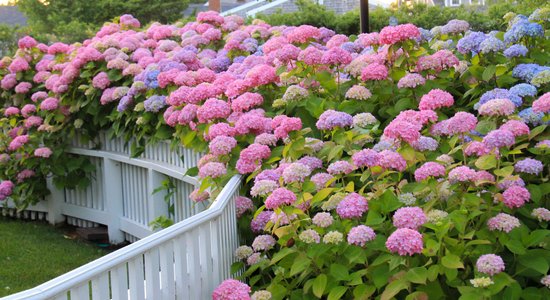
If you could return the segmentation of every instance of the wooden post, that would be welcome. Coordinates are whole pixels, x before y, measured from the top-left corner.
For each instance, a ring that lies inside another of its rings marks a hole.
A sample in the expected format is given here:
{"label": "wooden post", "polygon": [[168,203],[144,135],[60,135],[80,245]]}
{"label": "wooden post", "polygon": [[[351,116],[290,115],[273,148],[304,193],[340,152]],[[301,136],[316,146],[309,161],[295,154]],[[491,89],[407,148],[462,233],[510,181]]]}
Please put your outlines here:
{"label": "wooden post", "polygon": [[368,0],[360,0],[360,27],[361,33],[368,33],[369,31],[369,5]]}
{"label": "wooden post", "polygon": [[47,208],[48,214],[47,219],[50,224],[55,225],[61,223],[65,221],[65,217],[62,213],[62,206],[65,201],[65,195],[64,191],[57,188],[53,183],[53,179],[50,177],[48,177],[46,183],[47,181],[47,186],[51,193],[51,194],[47,196],[47,204],[48,210]]}
{"label": "wooden post", "polygon": [[220,12],[221,12],[221,0],[209,0],[208,5],[209,3],[209,10]]}
{"label": "wooden post", "polygon": [[106,210],[110,217],[109,223],[107,224],[108,228],[109,239],[111,243],[116,244],[124,242],[125,239],[124,234],[120,229],[120,219],[123,215],[123,200],[122,177],[122,171],[120,163],[107,158],[105,158],[104,161],[103,175],[104,195],[103,195],[106,206]]}
{"label": "wooden post", "polygon": [[162,216],[168,216],[168,205],[165,201],[164,198],[167,193],[165,189],[153,194],[153,191],[162,185],[163,182],[167,177],[151,169],[148,169],[148,193],[147,197],[148,201],[148,214],[149,218],[148,222],[152,221],[156,218]]}

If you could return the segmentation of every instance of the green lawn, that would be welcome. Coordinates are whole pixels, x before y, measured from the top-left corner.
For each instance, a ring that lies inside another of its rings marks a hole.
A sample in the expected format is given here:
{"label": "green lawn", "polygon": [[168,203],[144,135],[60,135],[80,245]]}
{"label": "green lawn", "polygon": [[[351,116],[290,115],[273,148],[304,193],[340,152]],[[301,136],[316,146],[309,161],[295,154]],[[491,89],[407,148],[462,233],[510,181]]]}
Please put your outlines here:
{"label": "green lawn", "polygon": [[108,252],[90,243],[66,237],[68,229],[55,228],[47,224],[39,222],[27,222],[0,217],[0,297],[33,287],[89,262],[106,254]]}

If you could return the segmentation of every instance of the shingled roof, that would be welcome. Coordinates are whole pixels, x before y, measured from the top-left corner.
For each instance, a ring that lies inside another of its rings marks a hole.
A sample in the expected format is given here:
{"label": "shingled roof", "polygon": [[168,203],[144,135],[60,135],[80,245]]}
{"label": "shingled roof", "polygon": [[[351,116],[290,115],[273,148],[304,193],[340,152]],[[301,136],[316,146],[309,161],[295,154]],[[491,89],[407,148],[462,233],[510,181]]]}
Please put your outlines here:
{"label": "shingled roof", "polygon": [[27,18],[18,10],[17,6],[0,6],[0,24],[6,24],[15,26],[16,25],[23,26],[27,25]]}

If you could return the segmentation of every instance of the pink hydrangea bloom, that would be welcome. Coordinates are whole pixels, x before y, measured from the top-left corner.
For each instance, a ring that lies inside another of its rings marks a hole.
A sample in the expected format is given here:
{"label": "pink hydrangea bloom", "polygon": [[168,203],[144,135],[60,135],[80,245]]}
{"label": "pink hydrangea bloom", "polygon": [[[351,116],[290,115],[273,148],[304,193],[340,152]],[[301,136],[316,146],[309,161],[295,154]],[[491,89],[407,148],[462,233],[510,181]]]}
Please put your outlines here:
{"label": "pink hydrangea bloom", "polygon": [[384,150],[379,153],[379,166],[385,169],[393,169],[401,172],[405,170],[407,166],[406,164],[406,160],[398,153],[390,150]]}
{"label": "pink hydrangea bloom", "polygon": [[28,63],[24,58],[18,57],[13,60],[8,68],[8,69],[11,73],[15,73],[25,71],[30,69],[30,67]]}
{"label": "pink hydrangea bloom", "polygon": [[360,100],[365,100],[369,99],[372,95],[370,91],[366,87],[359,85],[354,85],[346,92],[345,97],[349,99]]}
{"label": "pink hydrangea bloom", "polygon": [[6,108],[4,112],[4,116],[8,117],[11,116],[18,115],[20,112],[19,108],[15,107],[11,106],[13,107],[10,107]]}
{"label": "pink hydrangea bloom", "polygon": [[398,82],[397,87],[401,89],[402,88],[414,88],[418,86],[423,85],[426,83],[425,79],[422,75],[415,73],[410,73],[402,77]]}
{"label": "pink hydrangea bloom", "polygon": [[363,225],[359,225],[352,228],[351,229],[348,234],[347,240],[349,245],[356,245],[362,247],[364,247],[367,242],[375,239],[376,235],[373,229],[367,226]]}
{"label": "pink hydrangea bloom", "polygon": [[47,98],[41,102],[40,107],[41,110],[49,111],[57,109],[59,106],[59,100],[55,98],[51,97],[49,98]]}
{"label": "pink hydrangea bloom", "polygon": [[197,113],[197,117],[200,123],[206,123],[215,119],[223,119],[228,117],[231,113],[231,109],[228,103],[222,100],[215,99],[211,98],[211,99],[206,100],[202,106],[198,108]]}
{"label": "pink hydrangea bloom", "polygon": [[521,225],[519,221],[517,218],[505,213],[499,213],[494,217],[490,218],[487,223],[488,228],[492,231],[496,230],[501,231],[508,233],[515,228],[519,227]]}
{"label": "pink hydrangea bloom", "polygon": [[453,183],[462,182],[475,181],[476,175],[476,171],[466,166],[460,166],[455,168],[450,171],[448,177],[450,182]]}
{"label": "pink hydrangea bloom", "polygon": [[299,182],[303,182],[305,178],[311,174],[311,170],[308,166],[304,164],[299,162],[294,162],[296,163],[292,163],[285,168],[282,174],[282,177],[285,183]]}
{"label": "pink hydrangea bloom", "polygon": [[237,145],[237,141],[232,137],[224,136],[217,136],[210,142],[209,147],[211,153],[217,156],[229,154],[233,148]]}
{"label": "pink hydrangea bloom", "polygon": [[435,110],[439,108],[446,107],[450,107],[454,104],[454,100],[452,95],[445,91],[438,89],[434,89],[422,97],[418,107],[422,110]]}
{"label": "pink hydrangea bloom", "polygon": [[231,108],[235,111],[240,112],[247,111],[254,107],[261,105],[263,102],[263,98],[261,94],[255,93],[246,92],[235,99],[231,102]]}
{"label": "pink hydrangea bloom", "polygon": [[361,195],[357,193],[351,193],[341,200],[337,206],[336,211],[341,218],[346,219],[360,218],[368,209],[368,203],[366,199]]}
{"label": "pink hydrangea bloom", "polygon": [[227,170],[224,164],[219,162],[209,162],[199,168],[199,177],[202,178],[210,177],[212,178],[216,178],[226,174]]}
{"label": "pink hydrangea bloom", "polygon": [[393,216],[393,225],[398,228],[402,228],[417,229],[425,223],[426,223],[426,216],[422,209],[418,207],[402,207],[395,212]]}
{"label": "pink hydrangea bloom", "polygon": [[18,47],[21,49],[29,49],[36,46],[38,44],[36,40],[33,38],[29,36],[26,36],[18,40]]}
{"label": "pink hydrangea bloom", "polygon": [[353,165],[346,161],[341,160],[330,164],[327,169],[327,172],[332,175],[343,174],[348,174],[352,172],[355,168]]}
{"label": "pink hydrangea bloom", "polygon": [[34,156],[38,157],[49,158],[53,152],[52,151],[50,148],[46,147],[41,147],[34,150]]}
{"label": "pink hydrangea bloom", "polygon": [[212,295],[212,300],[251,300],[250,296],[251,288],[246,284],[236,280],[232,279],[227,279],[222,282],[214,291]]}
{"label": "pink hydrangea bloom", "polygon": [[43,120],[41,117],[35,116],[29,116],[26,120],[25,118],[24,124],[25,128],[37,127],[43,124]]}
{"label": "pink hydrangea bloom", "polygon": [[32,87],[32,84],[28,82],[22,82],[18,84],[17,84],[15,88],[15,92],[19,94],[25,94],[29,92]]}
{"label": "pink hydrangea bloom", "polygon": [[372,80],[385,80],[388,76],[388,70],[386,66],[382,64],[378,63],[375,62],[368,65],[364,68],[362,69],[361,74],[361,78],[363,81]]}
{"label": "pink hydrangea bloom", "polygon": [[468,156],[479,156],[477,157],[490,153],[491,149],[488,148],[484,143],[477,141],[473,141],[468,144],[464,150],[464,154]]}
{"label": "pink hydrangea bloom", "polygon": [[92,84],[95,88],[102,90],[106,89],[110,84],[110,81],[107,73],[103,72],[99,72],[93,79]]}
{"label": "pink hydrangea bloom", "polygon": [[29,139],[29,136],[27,135],[19,135],[21,136],[16,136],[10,143],[8,147],[8,148],[10,151],[14,151],[20,148],[27,143],[28,143]]}
{"label": "pink hydrangea bloom", "polygon": [[280,139],[288,137],[288,134],[292,131],[296,131],[302,129],[302,123],[300,118],[293,117],[289,117],[285,115],[280,115],[275,117],[271,123],[271,127],[274,129],[274,133],[276,137]]}
{"label": "pink hydrangea bloom", "polygon": [[420,37],[420,31],[415,25],[411,24],[403,24],[395,26],[387,26],[382,29],[379,34],[380,43],[384,44],[388,44],[390,45],[410,39],[414,39]]}
{"label": "pink hydrangea bloom", "polygon": [[484,144],[491,149],[494,148],[509,147],[515,145],[515,136],[511,131],[502,129],[496,129],[498,130],[493,130],[488,133],[483,139]]}
{"label": "pink hydrangea bloom", "polygon": [[266,208],[270,209],[274,209],[286,204],[286,205],[290,205],[294,203],[296,200],[296,195],[291,191],[285,188],[278,188],[272,192],[272,194],[267,197],[265,203]]}
{"label": "pink hydrangea bloom", "polygon": [[369,149],[364,149],[352,155],[352,159],[355,166],[360,167],[371,167],[379,165],[379,154],[375,150]]}
{"label": "pink hydrangea bloom", "polygon": [[384,129],[384,136],[394,139],[401,139],[409,143],[412,143],[418,140],[421,136],[420,131],[422,126],[416,123],[412,123],[405,121],[400,120],[396,118]]}
{"label": "pink hydrangea bloom", "polygon": [[533,102],[532,106],[533,112],[538,113],[546,113],[550,112],[550,92],[548,92],[543,95]]}
{"label": "pink hydrangea bloom", "polygon": [[502,194],[503,198],[503,203],[510,208],[518,208],[523,206],[527,202],[529,202],[531,196],[529,191],[526,188],[518,186],[511,186]]}
{"label": "pink hydrangea bloom", "polygon": [[314,183],[317,190],[321,190],[321,189],[325,188],[328,181],[334,178],[333,176],[327,173],[317,173],[311,177],[311,181]]}
{"label": "pink hydrangea bloom", "polygon": [[527,124],[526,125],[523,121],[515,120],[509,120],[498,129],[507,130],[513,133],[515,137],[517,137],[523,135],[528,135],[530,132],[530,130]]}
{"label": "pink hydrangea bloom", "polygon": [[478,110],[480,115],[487,116],[506,116],[510,115],[515,111],[516,107],[514,103],[508,99],[492,99],[485,103],[480,106]]}
{"label": "pink hydrangea bloom", "polygon": [[442,165],[438,163],[434,162],[427,162],[424,164],[416,170],[415,171],[414,175],[417,182],[424,180],[431,176],[432,177],[440,177],[445,176],[445,167]]}
{"label": "pink hydrangea bloom", "polygon": [[389,251],[393,253],[397,253],[402,256],[406,255],[411,256],[418,253],[421,253],[423,249],[423,239],[422,234],[415,230],[407,228],[399,228],[389,236],[386,242],[386,247]]}
{"label": "pink hydrangea bloom", "polygon": [[0,184],[0,201],[2,201],[4,200],[11,195],[15,186],[12,181],[7,180],[3,180]]}
{"label": "pink hydrangea bloom", "polygon": [[240,196],[239,196],[235,199],[236,213],[237,217],[241,217],[246,211],[251,211],[253,208],[253,204],[252,200],[246,197]]}
{"label": "pink hydrangea bloom", "polygon": [[487,274],[492,276],[501,272],[505,270],[505,265],[501,257],[497,255],[493,254],[486,254],[479,257],[476,263],[476,267],[479,272]]}

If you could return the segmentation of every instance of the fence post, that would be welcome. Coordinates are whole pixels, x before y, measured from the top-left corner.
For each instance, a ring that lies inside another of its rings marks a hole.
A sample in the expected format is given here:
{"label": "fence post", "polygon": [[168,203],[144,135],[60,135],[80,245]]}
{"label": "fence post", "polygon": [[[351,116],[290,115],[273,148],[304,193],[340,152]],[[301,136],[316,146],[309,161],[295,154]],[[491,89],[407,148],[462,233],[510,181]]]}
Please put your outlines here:
{"label": "fence post", "polygon": [[153,191],[161,186],[163,181],[166,180],[166,176],[155,171],[151,169],[148,169],[148,196],[147,207],[149,219],[148,222],[152,221],[156,218],[160,216],[168,216],[168,205],[165,201],[164,198],[167,193],[166,190],[157,191],[159,192],[153,194]]}
{"label": "fence post", "polygon": [[104,196],[103,194],[107,212],[110,216],[108,224],[108,233],[110,242],[114,244],[122,243],[125,239],[124,234],[120,229],[120,219],[123,215],[123,200],[122,177],[122,171],[120,163],[104,157],[103,180],[104,190]]}
{"label": "fence post", "polygon": [[47,199],[47,210],[48,214],[47,219],[50,224],[54,225],[65,221],[65,217],[62,213],[62,206],[65,201],[65,195],[64,191],[57,188],[53,183],[53,177],[48,177],[46,181],[47,187],[50,190],[51,194],[47,196],[46,201]]}

